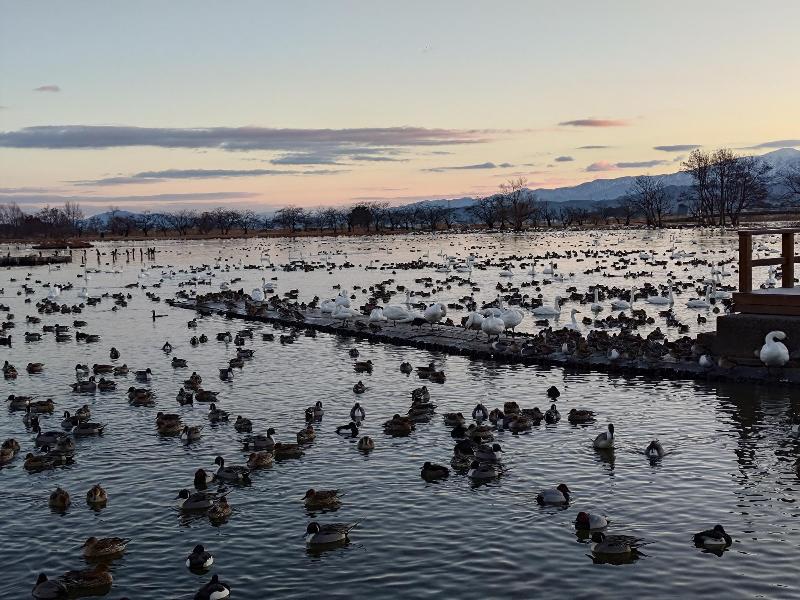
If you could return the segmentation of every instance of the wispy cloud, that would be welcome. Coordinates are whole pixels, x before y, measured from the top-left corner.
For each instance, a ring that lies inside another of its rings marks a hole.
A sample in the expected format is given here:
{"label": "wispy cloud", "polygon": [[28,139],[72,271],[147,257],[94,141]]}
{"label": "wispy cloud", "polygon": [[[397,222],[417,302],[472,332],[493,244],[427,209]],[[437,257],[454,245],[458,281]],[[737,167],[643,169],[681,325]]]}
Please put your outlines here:
{"label": "wispy cloud", "polygon": [[160,128],[117,126],[70,125],[64,126],[48,125],[28,127],[19,130],[0,133],[0,147],[54,149],[95,149],[121,147],[204,148],[232,151],[247,151],[262,150],[292,152],[311,152],[321,150],[368,147],[384,148],[441,146],[480,143],[488,141],[494,132],[486,130],[433,129],[416,127],[358,128],[346,129],[287,129],[256,127]]}
{"label": "wispy cloud", "polygon": [[611,146],[603,145],[584,145],[586,146],[581,146],[576,149],[578,149],[582,150],[597,149],[604,149],[611,148]]}
{"label": "wispy cloud", "polygon": [[284,154],[268,161],[272,164],[279,165],[342,165],[349,163],[345,161],[356,162],[395,162],[408,160],[396,157],[400,152],[394,148],[358,147],[345,146],[324,148],[311,152],[296,152]]}
{"label": "wispy cloud", "polygon": [[68,201],[81,203],[106,205],[111,204],[118,205],[146,203],[158,204],[163,203],[176,203],[180,204],[193,203],[210,203],[228,200],[237,200],[253,198],[259,194],[248,192],[226,192],[185,193],[174,193],[147,195],[104,196],[82,195],[40,194],[7,194],[0,192],[0,199],[4,202],[15,202],[21,205],[29,205],[60,204]]}
{"label": "wispy cloud", "polygon": [[778,140],[765,142],[749,147],[753,149],[774,148],[795,147],[800,146],[800,139],[786,139],[784,140]]}
{"label": "wispy cloud", "polygon": [[678,144],[676,145],[667,145],[655,146],[652,148],[659,151],[670,152],[684,152],[696,149],[701,147],[701,145],[693,144]]}
{"label": "wispy cloud", "polygon": [[346,170],[335,170],[327,169],[305,170],[251,169],[228,170],[224,169],[169,169],[158,171],[146,171],[127,176],[122,176],[72,182],[76,185],[83,186],[103,186],[144,183],[155,183],[170,180],[235,178],[269,176],[285,176],[332,175],[347,172]]}
{"label": "wispy cloud", "polygon": [[617,119],[607,119],[585,118],[583,119],[578,119],[565,121],[558,123],[559,126],[592,127],[599,128],[610,127],[620,127],[629,125],[628,121]]}
{"label": "wispy cloud", "polygon": [[423,171],[430,172],[442,172],[454,170],[480,170],[487,169],[510,168],[515,165],[506,162],[498,164],[491,162],[486,162],[484,163],[474,164],[455,166],[437,167],[422,169]]}
{"label": "wispy cloud", "polygon": [[555,162],[570,162],[574,161],[574,157],[565,155],[563,156],[559,156],[554,159]]}
{"label": "wispy cloud", "polygon": [[618,162],[614,163],[602,160],[591,164],[585,168],[585,172],[596,172],[611,171],[623,169],[646,168],[666,164],[670,161],[660,160],[639,161],[625,162]]}
{"label": "wispy cloud", "polygon": [[43,85],[33,89],[33,91],[38,92],[44,92],[57,93],[61,91],[61,89],[58,85],[52,84]]}

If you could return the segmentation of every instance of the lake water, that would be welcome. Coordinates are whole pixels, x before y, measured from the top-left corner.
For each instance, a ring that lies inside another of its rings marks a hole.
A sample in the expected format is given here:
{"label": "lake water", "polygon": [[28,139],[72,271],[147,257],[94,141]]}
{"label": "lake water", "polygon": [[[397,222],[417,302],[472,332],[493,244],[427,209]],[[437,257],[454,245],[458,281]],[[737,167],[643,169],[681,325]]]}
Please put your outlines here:
{"label": "lake water", "polygon": [[[668,233],[612,232],[514,236],[472,235],[254,241],[158,242],[155,261],[116,261],[123,271],[91,273],[89,294],[131,292],[129,307],[114,312],[110,297],[79,315],[44,315],[40,325],[24,323],[48,290],[33,282],[75,283],[59,300],[77,304],[83,270],[78,261],[60,270],[31,269],[32,304],[17,294],[28,270],[0,272],[0,286],[17,324],[12,348],[0,347],[0,355],[17,366],[19,378],[3,382],[4,393],[54,399],[56,412],[41,422],[43,430],[58,430],[62,412],[89,403],[93,420],[108,423],[104,436],[78,440],[74,466],[38,473],[26,473],[21,464],[34,445],[18,411],[2,413],[0,439],[17,438],[22,453],[0,472],[3,529],[1,598],[26,598],[40,570],[54,576],[85,565],[80,546],[89,535],[131,537],[126,555],[112,563],[112,598],[189,598],[214,572],[233,587],[232,598],[394,597],[525,598],[557,594],[567,598],[653,596],[800,597],[795,565],[799,552],[797,442],[787,434],[800,397],[792,389],[666,381],[491,363],[321,334],[286,345],[261,340],[260,332],[281,332],[262,326],[245,346],[256,353],[230,384],[217,379],[218,369],[237,353],[233,345],[215,341],[216,332],[241,330],[246,324],[214,316],[199,319],[197,331],[186,328],[192,313],[149,300],[145,290],[169,299],[190,276],[179,271],[191,265],[261,265],[264,251],[278,265],[292,258],[320,261],[319,252],[339,252],[331,260],[357,266],[329,271],[213,270],[212,286],[196,286],[202,294],[237,276],[246,290],[277,276],[277,294],[298,288],[300,301],[334,296],[333,284],[365,287],[387,279],[423,291],[419,278],[446,279],[431,268],[395,271],[380,267],[413,259],[427,252],[431,262],[441,262],[440,254],[492,258],[492,266],[472,271],[472,283],[438,291],[427,300],[455,301],[475,287],[478,301],[494,299],[501,265],[510,256],[538,255],[537,272],[546,266],[545,252],[558,253],[557,270],[576,275],[540,288],[546,303],[573,286],[583,293],[596,283],[624,287],[708,276],[711,266],[678,264],[668,256],[673,243]],[[252,419],[256,434],[274,426],[277,440],[293,442],[306,408],[321,399],[326,410],[315,441],[302,456],[253,473],[250,487],[234,487],[228,497],[234,512],[226,523],[214,527],[205,516],[186,518],[174,507],[177,490],[191,487],[196,468],[211,468],[218,453],[235,465],[247,461],[233,423],[210,427],[205,404],[180,407],[174,397],[191,370],[202,374],[205,388],[219,391],[219,407]],[[478,400],[493,408],[513,399],[523,407],[547,407],[546,389],[554,384],[562,391],[558,404],[563,417],[572,407],[594,409],[598,421],[587,427],[542,424],[523,434],[497,433],[507,470],[499,480],[478,487],[455,471],[442,483],[425,483],[418,471],[425,460],[449,465],[454,443],[440,415],[455,410],[468,415]],[[156,408],[132,408],[125,393],[135,377],[117,377],[119,390],[88,395],[71,393],[75,363],[108,363],[112,345],[123,355],[113,363],[152,369]],[[593,562],[590,543],[577,537],[572,522],[581,509],[609,516],[609,532],[638,536],[650,542],[637,562],[617,566]],[[302,536],[310,519],[301,500],[307,488],[343,490],[339,511],[314,516],[322,522],[361,521],[346,547],[308,553]],[[401,361],[423,366],[432,360],[448,374],[445,385],[428,384],[437,414],[407,439],[383,435],[381,422],[409,408],[411,391],[426,382],[399,372]],[[702,232],[678,233],[677,246],[713,264],[734,257],[734,237]],[[84,331],[102,335],[100,343],[56,342],[52,333],[33,343],[23,342],[24,331],[41,331],[42,324],[69,323],[75,318],[89,321]],[[188,425],[205,425],[202,440],[189,446],[155,432],[156,411],[177,412]],[[365,456],[354,442],[334,434],[357,398],[368,413],[362,433],[375,438],[376,450]],[[691,534],[722,522],[735,541],[721,556],[693,548]],[[199,542],[215,555],[214,569],[200,577],[184,568],[185,556]],[[538,507],[536,493],[563,482],[574,492],[566,509]],[[675,312],[695,332],[713,327],[715,312],[704,310],[709,322],[700,326],[684,302],[696,293],[687,291],[676,297]],[[591,442],[611,421],[616,425],[617,445],[612,455],[597,454]],[[104,485],[110,497],[107,507],[95,513],[84,504],[84,494],[95,482]],[[46,498],[59,485],[71,493],[74,503],[64,515],[51,512]],[[351,347],[375,364],[372,374],[354,374]],[[656,437],[668,454],[652,465],[641,452]],[[111,256],[89,253],[88,268],[112,271]],[[514,259],[513,287],[532,280]],[[624,254],[636,263],[614,271],[612,253]],[[639,303],[668,334],[657,307]],[[27,375],[27,362],[44,362],[44,374]],[[209,343],[191,348],[190,336],[207,333]],[[187,358],[189,369],[172,369],[170,357]],[[350,388],[361,378],[369,389],[358,398]],[[653,252],[666,265],[638,258],[641,251]],[[166,339],[174,346],[169,357],[159,350]],[[620,277],[626,272],[647,272],[637,279]],[[148,289],[123,289],[137,280]],[[562,258],[566,250],[578,250],[578,257]],[[528,315],[524,330],[538,329]],[[152,322],[152,309],[167,316]]]}

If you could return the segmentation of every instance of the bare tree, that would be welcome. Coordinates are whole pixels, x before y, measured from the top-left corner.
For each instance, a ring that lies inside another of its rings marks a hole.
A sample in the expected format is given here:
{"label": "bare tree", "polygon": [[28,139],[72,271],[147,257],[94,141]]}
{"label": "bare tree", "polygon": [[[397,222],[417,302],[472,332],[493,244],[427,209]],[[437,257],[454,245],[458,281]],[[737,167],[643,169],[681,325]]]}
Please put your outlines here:
{"label": "bare tree", "polygon": [[149,233],[156,225],[156,216],[149,211],[145,211],[135,216],[135,224],[145,237],[147,237]]}
{"label": "bare tree", "polygon": [[548,202],[542,202],[539,207],[539,214],[542,220],[546,221],[547,227],[551,227],[553,222],[556,218],[556,213],[552,205]]}
{"label": "bare tree", "polygon": [[296,232],[298,228],[302,226],[305,220],[306,212],[302,207],[298,207],[293,205],[289,205],[281,209],[276,212],[273,221],[283,228],[287,229],[292,233]]}
{"label": "bare tree", "polygon": [[627,194],[618,200],[618,213],[622,219],[618,218],[618,224],[621,219],[624,225],[628,227],[631,223],[631,219],[637,214],[637,206],[630,194]]}
{"label": "bare tree", "polygon": [[239,223],[240,223],[240,213],[236,210],[219,207],[210,212],[221,235],[227,235],[232,227]]}
{"label": "bare tree", "polygon": [[72,231],[78,234],[79,237],[82,234],[84,225],[84,214],[79,204],[71,201],[66,201],[64,205],[63,211]]}
{"label": "bare tree", "polygon": [[523,177],[519,177],[510,179],[500,186],[501,194],[507,199],[507,219],[515,231],[522,231],[525,225],[535,211],[535,198],[531,192],[527,189],[527,179]]}
{"label": "bare tree", "polygon": [[472,205],[466,211],[480,223],[485,225],[489,229],[493,229],[499,218],[496,199],[492,196],[476,199]]}
{"label": "bare tree", "polygon": [[796,198],[800,200],[800,168],[796,167],[786,169],[779,174],[778,181],[783,185],[786,190],[785,198],[790,200],[796,197]]}
{"label": "bare tree", "polygon": [[181,236],[186,235],[195,225],[198,219],[197,214],[195,211],[187,209],[183,209],[176,212],[165,215],[166,219],[165,219],[174,230]]}
{"label": "bare tree", "polygon": [[670,202],[667,197],[662,179],[645,175],[635,178],[628,196],[639,213],[644,214],[648,227],[659,228],[663,227],[663,217],[669,213]]}
{"label": "bare tree", "polygon": [[244,234],[247,235],[250,230],[255,229],[260,225],[261,221],[260,217],[252,210],[243,210],[238,216],[238,222]]}
{"label": "bare tree", "polygon": [[763,203],[769,195],[769,188],[771,167],[762,160],[752,156],[740,157],[735,161],[729,192],[725,200],[725,212],[729,217],[732,225],[737,227],[742,212]]}

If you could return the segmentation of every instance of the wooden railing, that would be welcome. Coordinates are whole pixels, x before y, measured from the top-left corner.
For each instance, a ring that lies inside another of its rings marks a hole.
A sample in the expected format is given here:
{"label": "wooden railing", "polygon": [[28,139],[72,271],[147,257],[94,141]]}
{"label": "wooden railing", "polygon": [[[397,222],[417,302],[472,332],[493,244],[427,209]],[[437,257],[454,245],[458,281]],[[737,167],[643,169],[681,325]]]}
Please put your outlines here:
{"label": "wooden railing", "polygon": [[[800,257],[794,255],[794,233],[800,233],[800,229],[795,228],[775,229],[742,230],[738,231],[739,237],[739,291],[745,293],[751,292],[753,288],[752,279],[752,268],[756,266],[769,266],[780,265],[782,269],[782,288],[794,288],[794,264],[800,262]],[[776,235],[781,234],[782,240],[782,254],[780,258],[773,258],[753,259],[753,235]]]}

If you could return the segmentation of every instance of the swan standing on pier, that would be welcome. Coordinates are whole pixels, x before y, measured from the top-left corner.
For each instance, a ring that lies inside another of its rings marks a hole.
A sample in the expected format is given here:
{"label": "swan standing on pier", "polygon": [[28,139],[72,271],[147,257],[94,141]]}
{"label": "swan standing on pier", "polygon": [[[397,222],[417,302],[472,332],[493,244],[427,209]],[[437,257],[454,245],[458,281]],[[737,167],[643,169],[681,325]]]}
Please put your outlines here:
{"label": "swan standing on pier", "polygon": [[486,333],[489,340],[495,335],[499,341],[500,335],[505,331],[505,323],[501,318],[493,316],[486,316],[481,323],[481,330]]}
{"label": "swan standing on pier", "polygon": [[760,350],[759,355],[760,360],[768,367],[783,367],[789,360],[789,352],[786,346],[780,340],[786,339],[786,334],[781,331],[772,331],[765,336],[765,343]]}
{"label": "swan standing on pier", "polygon": [[[484,320],[484,317],[481,313],[473,311],[468,316],[464,324],[464,329],[480,332],[482,331],[482,324]],[[476,338],[478,337],[479,333],[476,333]]]}
{"label": "swan standing on pier", "polygon": [[423,315],[424,319],[431,324],[431,327],[442,320],[447,315],[447,307],[442,303],[435,303],[426,308]]}

